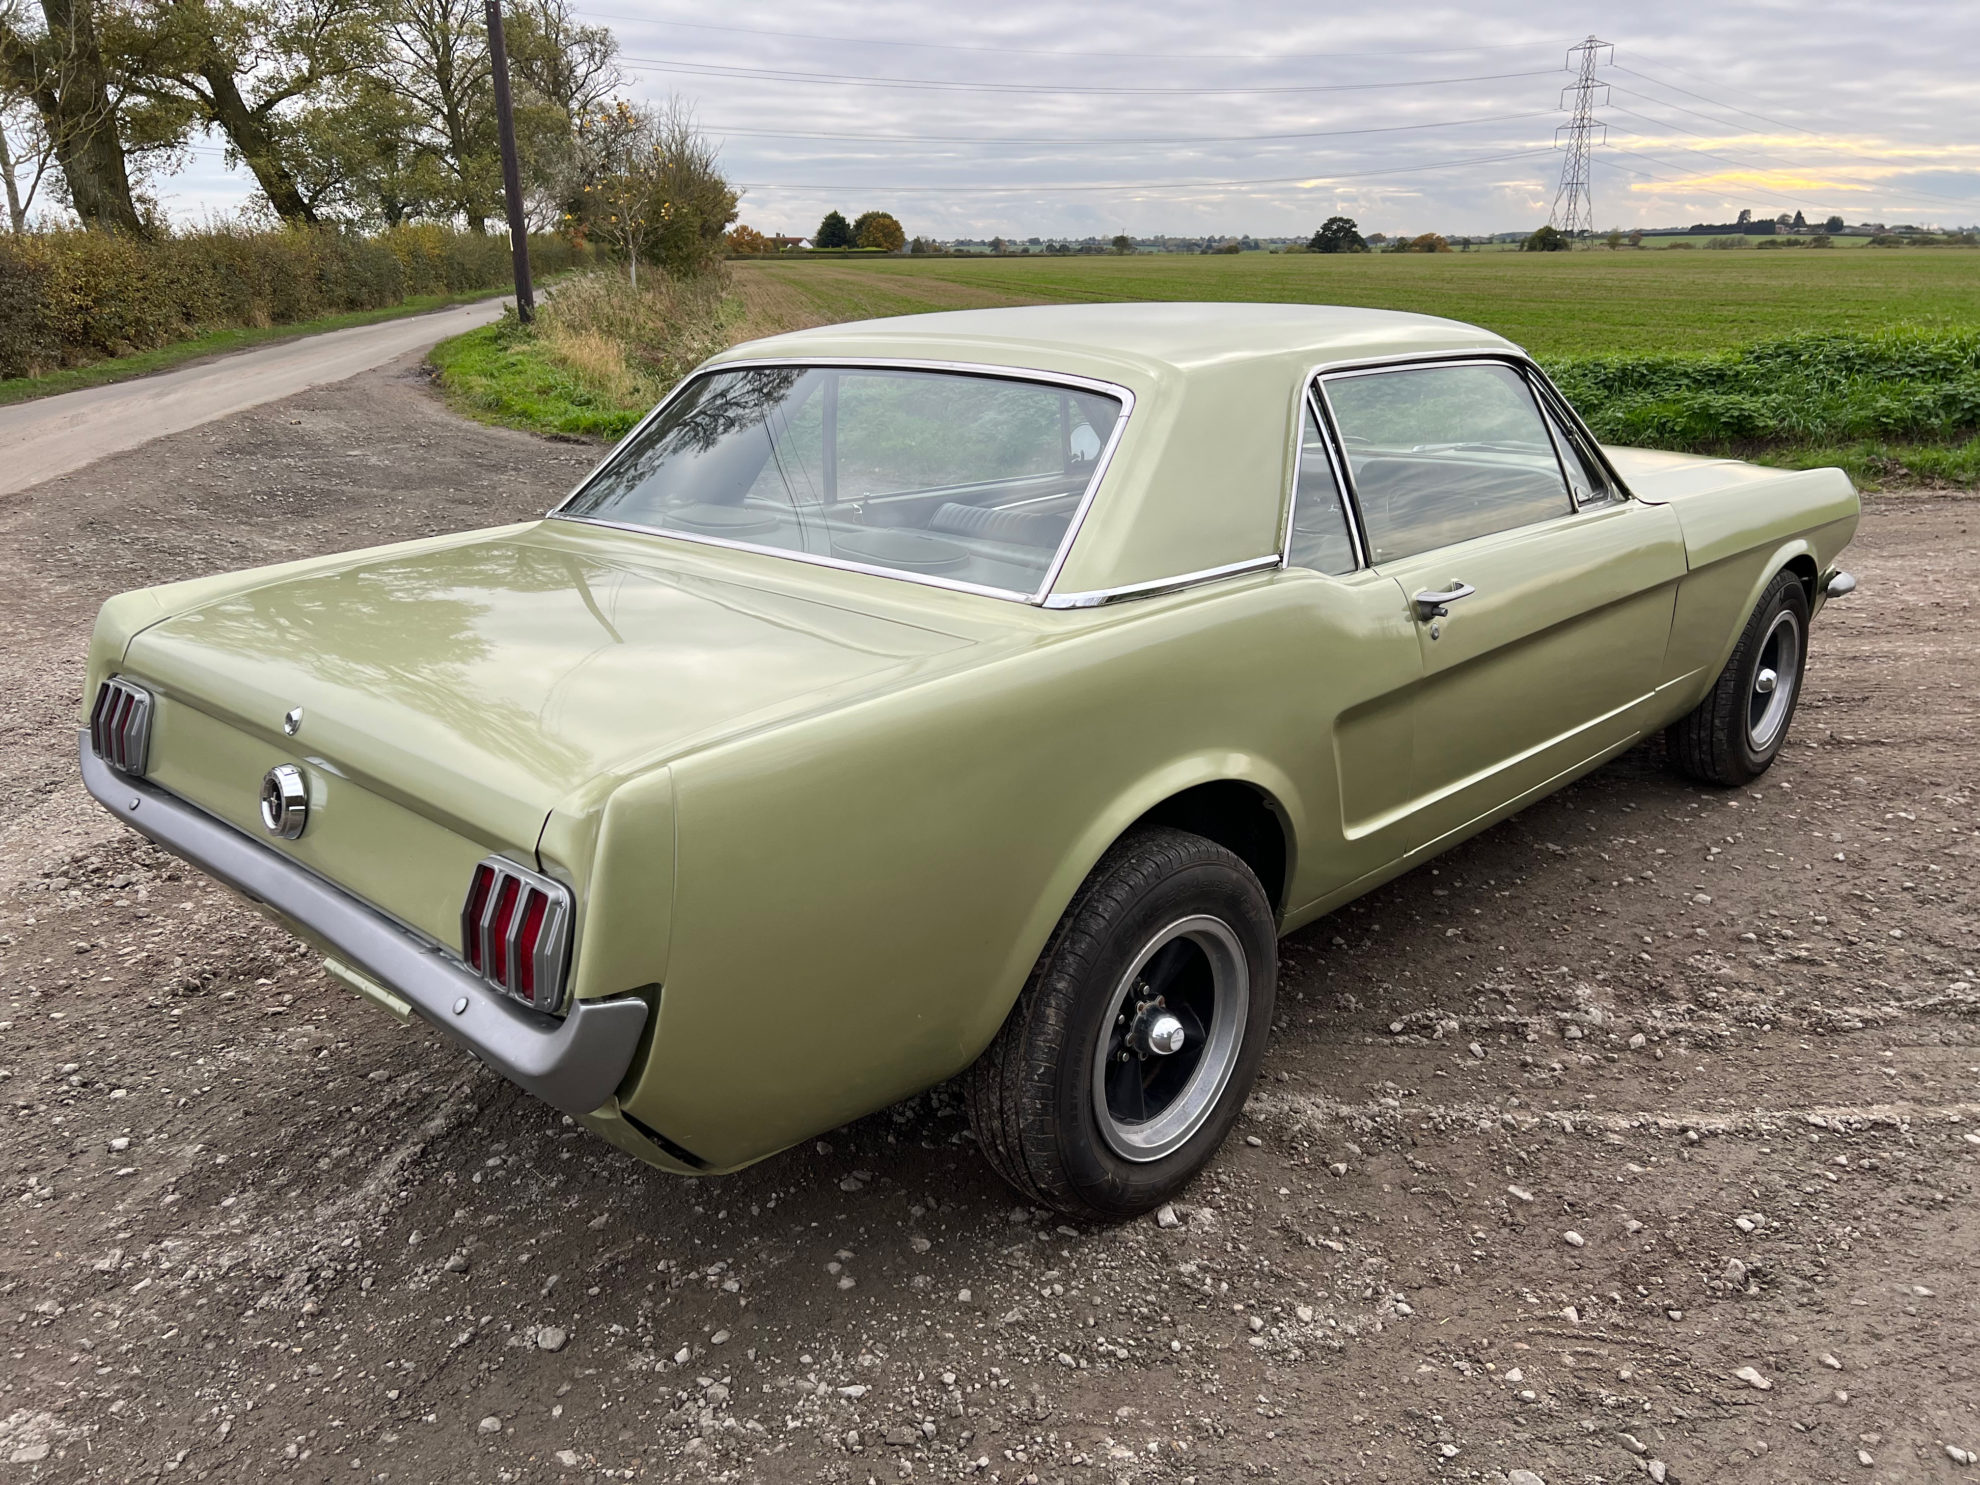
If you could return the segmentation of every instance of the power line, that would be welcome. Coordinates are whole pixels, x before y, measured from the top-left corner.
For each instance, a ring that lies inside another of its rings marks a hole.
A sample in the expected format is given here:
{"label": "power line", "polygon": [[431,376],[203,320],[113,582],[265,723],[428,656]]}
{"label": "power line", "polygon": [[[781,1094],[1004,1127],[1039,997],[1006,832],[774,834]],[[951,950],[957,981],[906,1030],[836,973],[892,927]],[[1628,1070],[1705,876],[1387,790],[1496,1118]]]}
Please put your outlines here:
{"label": "power line", "polygon": [[1360,83],[1223,87],[1132,87],[966,82],[737,67],[715,64],[682,63],[649,58],[623,57],[619,61],[635,70],[735,79],[978,93],[1116,96],[1184,96],[1331,93],[1348,93],[1461,84],[1555,75],[1557,68],[1500,74]]}
{"label": "power line", "polygon": [[708,134],[724,136],[888,143],[937,143],[1037,145],[1184,145],[1288,141],[1416,131],[1506,122],[1520,122],[1553,116],[1553,110],[1537,112],[1342,130],[1289,132],[1235,136],[1116,136],[1090,135],[1066,137],[899,135],[744,129],[730,129],[715,125],[706,126]]}
{"label": "power line", "polygon": [[1617,70],[1659,86],[1711,104],[1717,107],[1800,133],[1822,138],[1816,131],[1809,130],[1802,126],[1790,124],[1708,96],[1682,88],[1631,68],[1617,64]]}
{"label": "power line", "polygon": [[896,182],[848,184],[740,182],[746,189],[850,193],[859,192],[972,194],[976,193],[1081,192],[1212,189],[1261,185],[1292,184],[1326,185],[1337,181],[1382,177],[1492,163],[1551,154],[1551,146],[1418,165],[1324,175],[1313,174],[1249,179],[1057,184],[926,186],[904,185]]}
{"label": "power line", "polygon": [[764,28],[719,25],[587,10],[596,19],[625,21],[694,30],[837,43],[867,47],[878,46],[981,54],[1078,58],[1120,58],[1147,60],[1287,61],[1474,54],[1533,49],[1558,45],[1551,40],[1473,47],[1294,53],[1286,52],[1245,53],[1192,51],[1187,53],[1029,48],[973,43],[945,43],[848,36]]}

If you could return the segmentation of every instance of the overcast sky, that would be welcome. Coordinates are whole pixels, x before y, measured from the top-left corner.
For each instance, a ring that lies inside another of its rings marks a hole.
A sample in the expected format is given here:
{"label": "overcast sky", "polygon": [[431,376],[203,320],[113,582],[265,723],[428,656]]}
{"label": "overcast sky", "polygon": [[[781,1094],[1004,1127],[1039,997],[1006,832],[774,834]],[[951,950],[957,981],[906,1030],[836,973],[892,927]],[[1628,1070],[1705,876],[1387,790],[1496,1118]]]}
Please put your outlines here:
{"label": "overcast sky", "polygon": [[[912,236],[1306,233],[1335,212],[1356,217],[1365,231],[1471,233],[1529,228],[1546,219],[1559,181],[1565,50],[1591,31],[1614,45],[1592,182],[1597,226],[1675,225],[1801,210],[1811,218],[1950,224],[1980,223],[1980,4],[1970,0],[1814,0],[1419,6],[1363,0],[1206,0],[1183,6],[1136,0],[1008,0],[970,7],[917,0],[787,0],[775,7],[579,0],[581,14],[616,31],[630,96],[690,98],[732,178],[746,187],[741,220],[766,232],[810,233],[825,210],[892,210]],[[177,216],[232,209],[247,189],[210,145],[160,191]]]}

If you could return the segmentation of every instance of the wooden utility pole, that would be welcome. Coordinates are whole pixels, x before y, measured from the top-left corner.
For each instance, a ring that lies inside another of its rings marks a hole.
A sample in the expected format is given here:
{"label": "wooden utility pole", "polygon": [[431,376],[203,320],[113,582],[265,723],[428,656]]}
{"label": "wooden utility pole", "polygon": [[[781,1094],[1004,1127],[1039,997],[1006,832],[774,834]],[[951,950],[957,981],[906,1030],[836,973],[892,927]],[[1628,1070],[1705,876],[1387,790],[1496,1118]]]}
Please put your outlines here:
{"label": "wooden utility pole", "polygon": [[533,322],[534,308],[512,107],[511,89],[500,0],[484,0],[498,125],[518,318],[523,325]]}

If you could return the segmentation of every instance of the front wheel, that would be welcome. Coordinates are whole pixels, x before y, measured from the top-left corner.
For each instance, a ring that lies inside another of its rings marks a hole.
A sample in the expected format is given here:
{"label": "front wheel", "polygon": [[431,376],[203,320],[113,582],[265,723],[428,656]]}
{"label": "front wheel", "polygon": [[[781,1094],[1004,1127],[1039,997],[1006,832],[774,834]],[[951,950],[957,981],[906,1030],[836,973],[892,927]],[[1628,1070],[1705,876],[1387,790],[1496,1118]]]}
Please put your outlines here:
{"label": "front wheel", "polygon": [[992,1166],[1027,1198],[1067,1214],[1095,1221],[1137,1216],[1168,1200],[1204,1167],[1229,1132],[1257,1075],[1269,1031],[1276,984],[1276,924],[1263,888],[1241,858],[1204,838],[1166,827],[1130,834],[1103,858],[1068,908],[996,1039],[966,1076],[967,1105],[977,1138]]}
{"label": "front wheel", "polygon": [[1806,591],[1794,573],[1783,571],[1765,590],[1725,667],[1704,702],[1668,729],[1668,756],[1680,772],[1700,782],[1730,787],[1750,782],[1769,767],[1784,744],[1797,703],[1806,667],[1810,611]]}

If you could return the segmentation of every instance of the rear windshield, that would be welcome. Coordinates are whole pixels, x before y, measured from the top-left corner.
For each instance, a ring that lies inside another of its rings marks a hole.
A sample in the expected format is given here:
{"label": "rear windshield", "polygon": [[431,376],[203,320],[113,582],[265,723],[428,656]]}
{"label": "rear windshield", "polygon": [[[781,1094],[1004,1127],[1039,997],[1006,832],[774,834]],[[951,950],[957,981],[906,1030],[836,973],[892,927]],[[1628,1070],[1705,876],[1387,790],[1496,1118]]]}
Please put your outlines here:
{"label": "rear windshield", "polygon": [[777,366],[711,372],[696,379],[621,445],[559,513],[1032,597],[1040,591],[1121,416],[1121,402],[1108,394],[1055,384],[953,372],[877,368]]}

